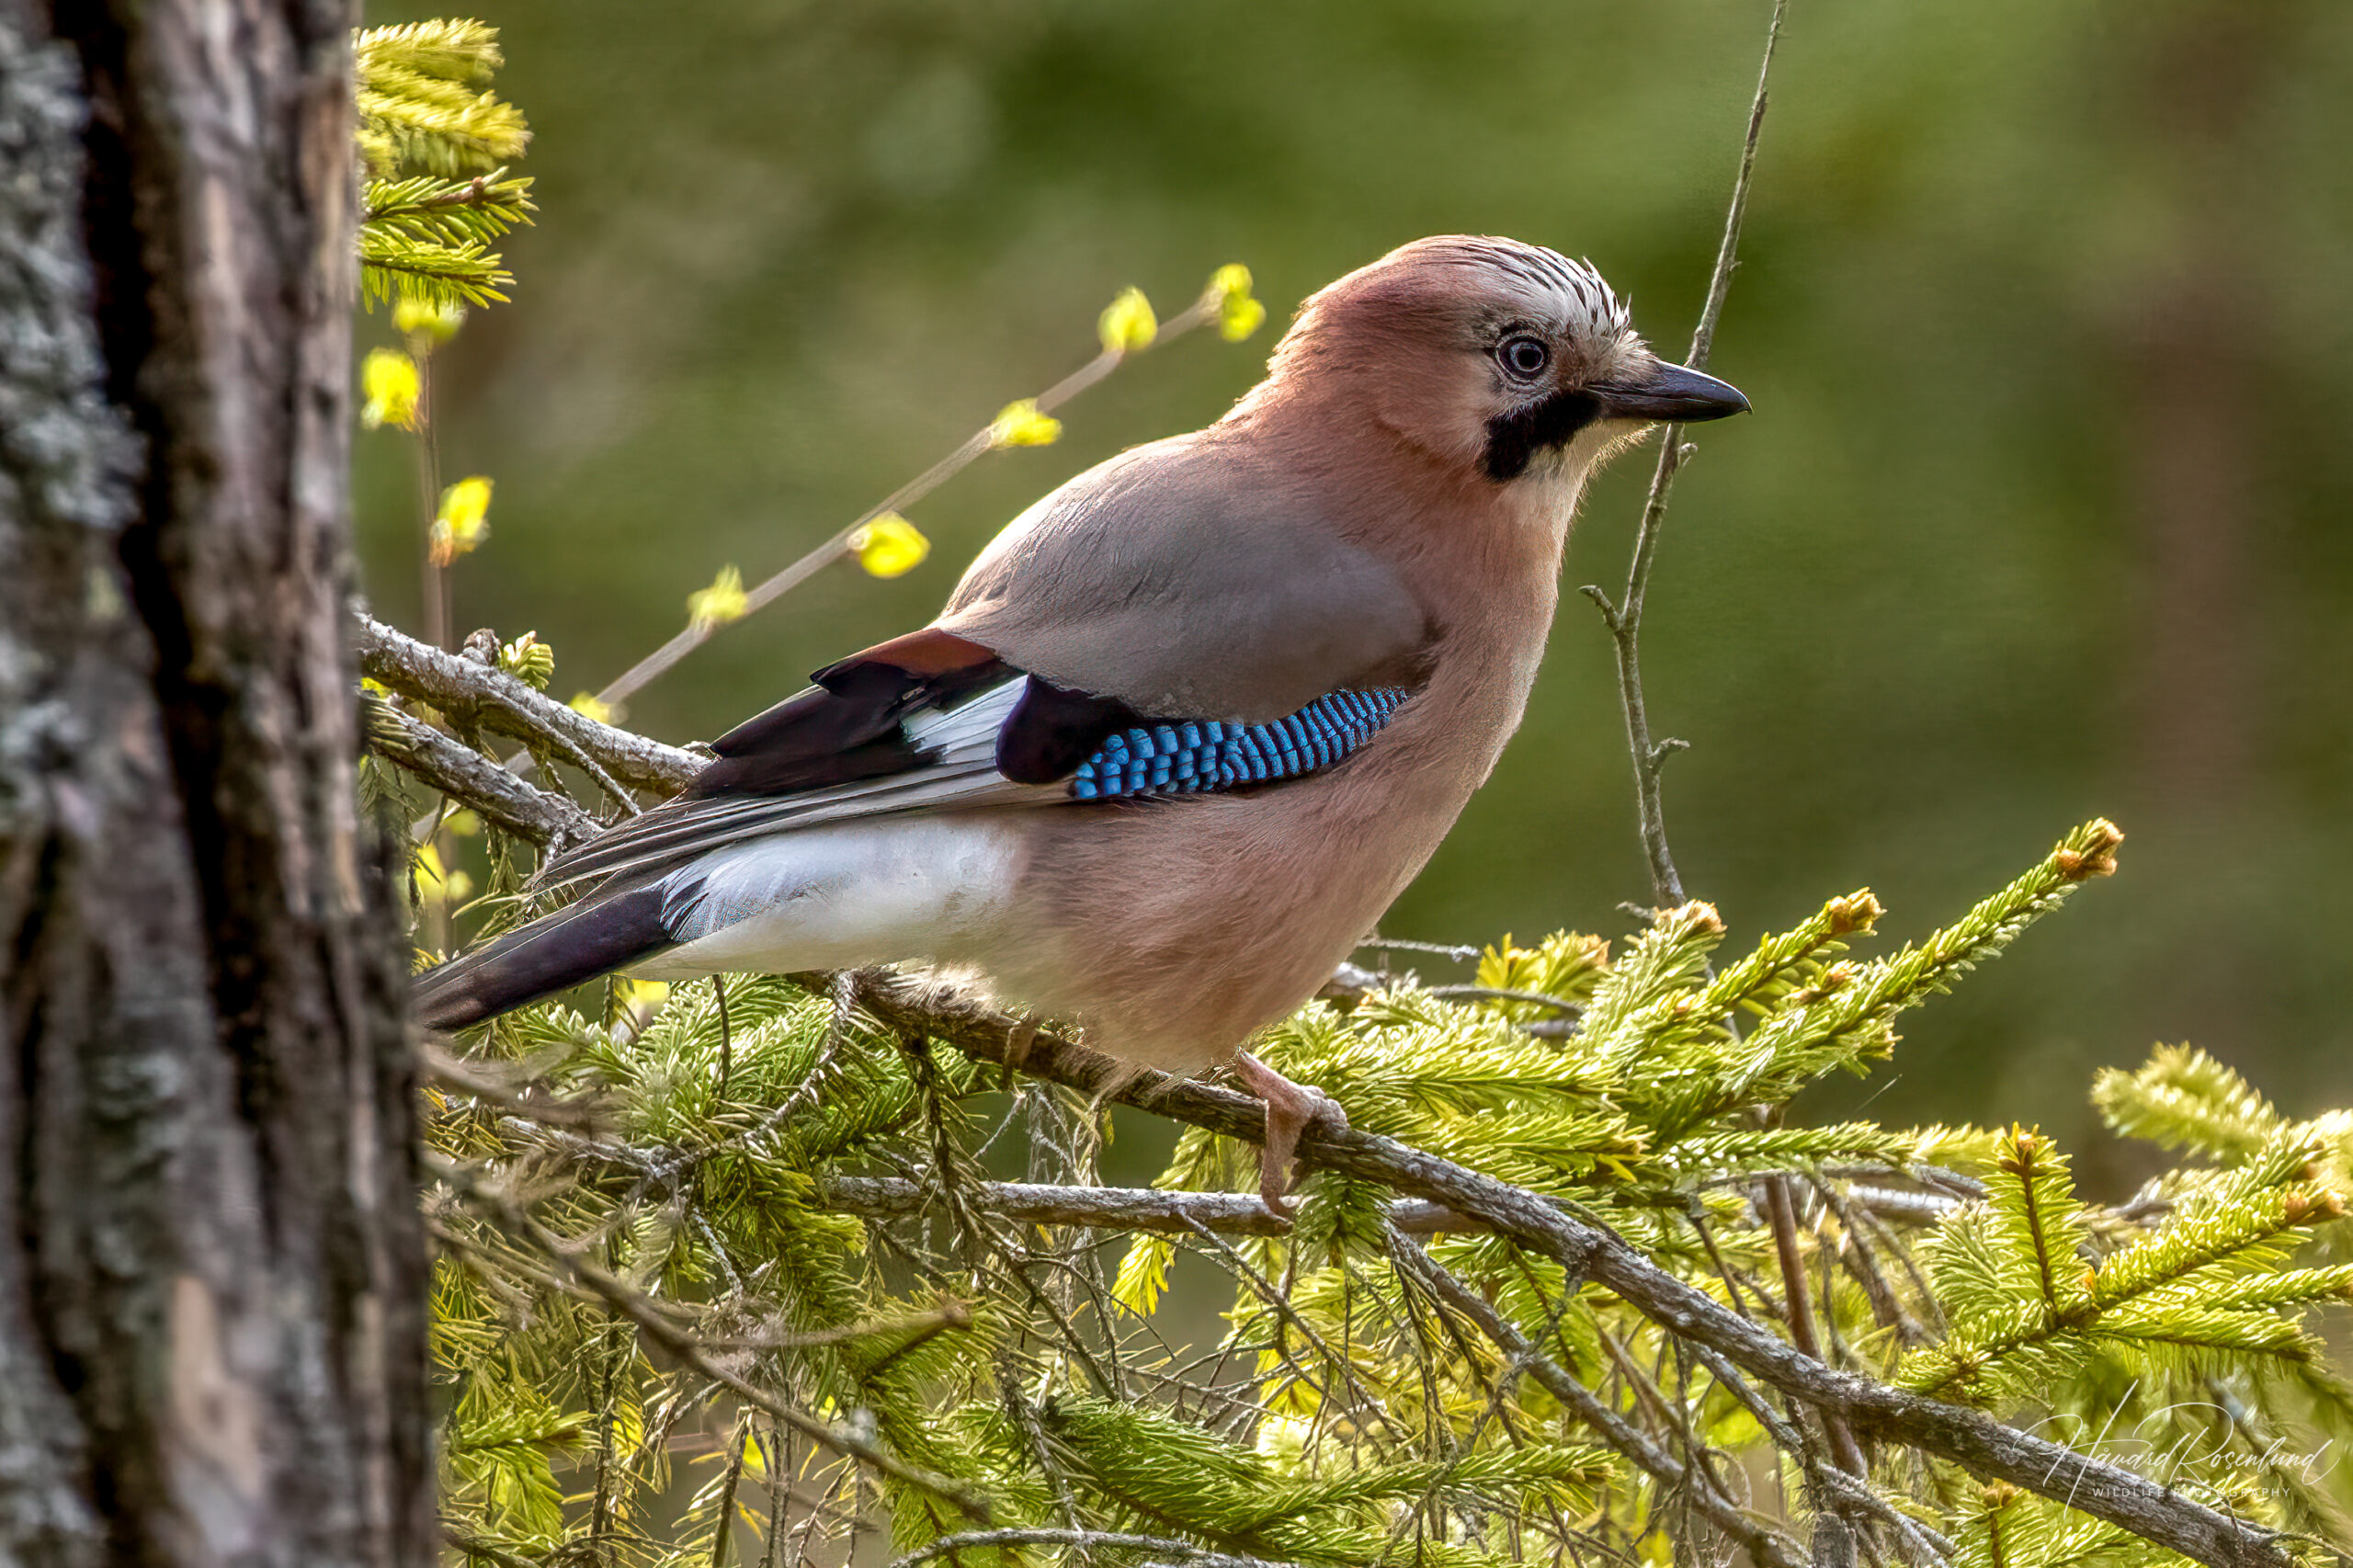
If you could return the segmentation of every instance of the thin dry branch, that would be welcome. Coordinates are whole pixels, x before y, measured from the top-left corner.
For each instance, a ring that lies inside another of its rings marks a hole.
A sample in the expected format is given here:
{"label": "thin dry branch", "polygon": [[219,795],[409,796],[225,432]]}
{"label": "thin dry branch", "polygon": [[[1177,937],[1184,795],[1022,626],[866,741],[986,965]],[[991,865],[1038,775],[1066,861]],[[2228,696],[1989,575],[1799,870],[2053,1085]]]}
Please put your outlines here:
{"label": "thin dry branch", "polygon": [[438,649],[362,614],[358,616],[355,643],[362,673],[391,689],[449,713],[467,715],[485,729],[540,745],[553,743],[588,757],[620,784],[664,798],[679,792],[702,770],[703,757],[595,721],[499,669]]}
{"label": "thin dry branch", "polygon": [[[1641,832],[1657,907],[1673,908],[1688,901],[1666,840],[1659,778],[1668,756],[1687,744],[1672,739],[1654,743],[1640,669],[1640,633],[1646,595],[1674,479],[1686,455],[1683,425],[1674,424],[1663,430],[1658,460],[1639,523],[1627,582],[1616,604],[1598,585],[1587,585],[1580,590],[1596,602],[1612,636],[1618,664],[1620,695],[1637,786]],[[1784,17],[1786,0],[1776,0],[1735,181],[1706,299],[1686,361],[1694,369],[1705,369],[1733,271],[1768,98],[1768,83]]]}
{"label": "thin dry branch", "polygon": [[553,854],[588,840],[600,831],[599,824],[564,795],[540,790],[517,778],[497,763],[382,701],[369,698],[364,735],[370,749],[443,793],[466,803],[493,824]]}
{"label": "thin dry branch", "polygon": [[[996,446],[994,425],[983,426],[946,456],[847,524],[823,542],[751,588],[745,596],[744,616],[755,614],[848,552],[850,542],[858,530],[881,517],[913,506]],[[598,701],[615,708],[662,675],[732,621],[691,623],[597,693]],[[1048,414],[1112,373],[1131,354],[1130,350],[1107,347],[1091,360],[1031,400],[1039,413]],[[1212,289],[1159,326],[1154,343],[1158,347],[1217,318],[1220,295]]]}
{"label": "thin dry branch", "polygon": [[[957,1201],[969,1212],[1037,1225],[1190,1235],[1205,1231],[1229,1235],[1283,1236],[1291,1233],[1291,1221],[1274,1217],[1256,1196],[1242,1193],[980,1181],[962,1185]],[[790,1116],[794,1101],[765,1114],[756,1127],[717,1144],[694,1147],[639,1147],[566,1130],[595,1126],[599,1108],[595,1104],[523,1099],[475,1070],[428,1045],[426,1059],[427,1076],[508,1112],[518,1133],[538,1138],[573,1156],[644,1174],[644,1186],[675,1188],[681,1177],[723,1149],[745,1145]],[[812,1198],[819,1210],[872,1219],[909,1219],[932,1215],[941,1205],[940,1187],[906,1177],[836,1176],[823,1180]],[[1392,1229],[1408,1235],[1490,1233],[1492,1226],[1436,1203],[1401,1198],[1391,1202],[1385,1217]],[[1868,1211],[1866,1204],[1849,1202],[1848,1209]]]}
{"label": "thin dry branch", "polygon": [[[1290,1221],[1277,1219],[1255,1195],[1216,1192],[1174,1192],[1145,1188],[1112,1188],[992,1182],[970,1185],[960,1196],[972,1210],[1027,1223],[1187,1235],[1204,1230],[1227,1234],[1278,1236],[1290,1233]],[[928,1211],[937,1202],[936,1191],[915,1180],[892,1177],[837,1176],[823,1182],[815,1200],[824,1210],[873,1218],[910,1218]],[[1390,1210],[1390,1223],[1404,1233],[1425,1234],[1487,1229],[1437,1204],[1404,1199]]]}
{"label": "thin dry branch", "polygon": [[1728,1538],[1741,1545],[1759,1568],[1797,1568],[1808,1560],[1793,1540],[1747,1514],[1699,1467],[1687,1467],[1621,1416],[1595,1392],[1531,1343],[1485,1299],[1463,1284],[1418,1246],[1399,1239],[1392,1243],[1392,1255],[1401,1273],[1409,1274],[1433,1297],[1472,1323],[1491,1341],[1607,1444],[1656,1479],[1667,1491],[1688,1494],[1697,1510]]}
{"label": "thin dry branch", "polygon": [[[1680,423],[1663,431],[1659,457],[1638,526],[1627,582],[1616,605],[1597,585],[1582,589],[1597,605],[1613,641],[1620,677],[1620,697],[1637,791],[1639,827],[1658,908],[1675,907],[1688,898],[1672,855],[1664,820],[1661,778],[1667,758],[1686,742],[1653,739],[1640,664],[1640,634],[1646,597],[1674,480],[1687,454]],[[1734,182],[1707,294],[1685,362],[1704,370],[1737,263],[1738,246],[1768,97],[1770,74],[1785,17],[1787,0],[1775,0]],[[1819,1358],[1807,1283],[1799,1267],[1793,1195],[1788,1179],[1775,1176],[1764,1182],[1768,1213],[1784,1280],[1793,1341],[1804,1355]],[[1836,1464],[1858,1478],[1868,1474],[1868,1463],[1844,1418],[1825,1408],[1821,1415]]]}

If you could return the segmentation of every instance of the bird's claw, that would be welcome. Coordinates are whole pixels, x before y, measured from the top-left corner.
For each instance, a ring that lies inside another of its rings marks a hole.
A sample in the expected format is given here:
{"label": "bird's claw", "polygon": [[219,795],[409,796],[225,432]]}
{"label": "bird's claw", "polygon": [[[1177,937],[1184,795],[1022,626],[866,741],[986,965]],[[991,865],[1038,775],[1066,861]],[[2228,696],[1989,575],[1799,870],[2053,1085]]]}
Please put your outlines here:
{"label": "bird's claw", "polygon": [[1279,1220],[1291,1217],[1287,1195],[1302,1173],[1295,1167],[1295,1153],[1301,1136],[1308,1127],[1318,1124],[1334,1131],[1345,1130],[1350,1125],[1340,1104],[1315,1087],[1293,1083],[1246,1052],[1238,1053],[1234,1067],[1245,1086],[1266,1102],[1266,1128],[1261,1157],[1260,1197],[1265,1208]]}

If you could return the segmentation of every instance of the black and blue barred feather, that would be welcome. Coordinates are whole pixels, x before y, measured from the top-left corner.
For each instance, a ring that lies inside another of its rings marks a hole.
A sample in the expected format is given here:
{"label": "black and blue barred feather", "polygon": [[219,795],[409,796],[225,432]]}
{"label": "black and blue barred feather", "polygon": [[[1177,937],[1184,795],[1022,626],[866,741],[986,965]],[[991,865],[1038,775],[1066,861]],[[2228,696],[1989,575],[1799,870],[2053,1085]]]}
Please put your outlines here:
{"label": "black and blue barred feather", "polygon": [[1410,693],[1397,687],[1359,691],[1341,690],[1318,699],[1293,715],[1268,723],[1162,722],[1113,732],[1077,768],[1068,786],[1072,797],[1084,801],[1203,792],[1298,778],[1333,765],[1358,749],[1388,722]]}

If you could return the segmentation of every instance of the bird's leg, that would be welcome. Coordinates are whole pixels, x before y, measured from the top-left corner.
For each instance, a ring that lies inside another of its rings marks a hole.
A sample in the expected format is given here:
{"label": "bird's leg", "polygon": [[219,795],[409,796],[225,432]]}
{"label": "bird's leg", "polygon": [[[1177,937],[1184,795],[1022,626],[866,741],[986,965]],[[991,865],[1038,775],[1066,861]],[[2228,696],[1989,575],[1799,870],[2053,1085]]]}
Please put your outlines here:
{"label": "bird's leg", "polygon": [[1314,1087],[1295,1084],[1245,1051],[1235,1056],[1235,1073],[1246,1088],[1266,1102],[1266,1134],[1262,1149],[1261,1201],[1277,1218],[1287,1219],[1290,1211],[1285,1198],[1294,1181],[1293,1159],[1300,1136],[1308,1126],[1320,1123],[1332,1130],[1346,1130],[1349,1122],[1338,1103]]}

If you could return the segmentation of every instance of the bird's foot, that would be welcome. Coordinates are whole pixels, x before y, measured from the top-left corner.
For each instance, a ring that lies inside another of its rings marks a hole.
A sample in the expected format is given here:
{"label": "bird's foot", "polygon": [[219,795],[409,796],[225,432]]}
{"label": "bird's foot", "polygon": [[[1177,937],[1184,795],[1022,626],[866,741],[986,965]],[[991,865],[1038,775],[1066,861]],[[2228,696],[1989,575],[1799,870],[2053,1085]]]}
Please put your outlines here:
{"label": "bird's foot", "polygon": [[1261,1157],[1261,1200],[1269,1212],[1280,1220],[1290,1218],[1286,1198],[1299,1173],[1294,1168],[1294,1157],[1300,1136],[1309,1126],[1318,1124],[1336,1131],[1348,1128],[1347,1117],[1337,1102],[1315,1087],[1293,1083],[1245,1051],[1235,1057],[1235,1073],[1246,1088],[1266,1102],[1266,1131]]}
{"label": "bird's foot", "polygon": [[1005,1065],[1010,1070],[1017,1071],[1026,1065],[1029,1051],[1040,1030],[1040,1016],[1035,1011],[1024,1011],[1019,1015],[1015,1026],[1008,1035]]}

